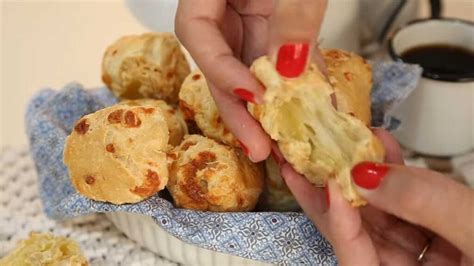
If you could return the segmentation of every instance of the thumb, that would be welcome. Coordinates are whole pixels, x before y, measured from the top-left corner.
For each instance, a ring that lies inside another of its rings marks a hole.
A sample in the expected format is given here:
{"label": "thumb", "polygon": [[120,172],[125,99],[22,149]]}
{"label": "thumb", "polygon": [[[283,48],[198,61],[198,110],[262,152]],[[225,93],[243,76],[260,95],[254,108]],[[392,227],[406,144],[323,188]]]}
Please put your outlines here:
{"label": "thumb", "polygon": [[[309,60],[308,59],[313,51],[311,49],[315,44],[319,34],[327,4],[327,0],[277,0],[275,9],[270,19],[269,34],[269,49],[268,53],[272,61],[275,62],[276,68],[281,75],[288,78],[298,77],[304,71]],[[316,61],[319,65],[324,63],[318,49],[315,49]]]}
{"label": "thumb", "polygon": [[351,171],[353,181],[359,193],[373,206],[409,222],[422,226],[431,230],[449,241],[470,257],[474,257],[474,228],[472,224],[474,213],[474,190],[460,184],[439,173],[426,169],[396,165],[365,162],[357,165]]}

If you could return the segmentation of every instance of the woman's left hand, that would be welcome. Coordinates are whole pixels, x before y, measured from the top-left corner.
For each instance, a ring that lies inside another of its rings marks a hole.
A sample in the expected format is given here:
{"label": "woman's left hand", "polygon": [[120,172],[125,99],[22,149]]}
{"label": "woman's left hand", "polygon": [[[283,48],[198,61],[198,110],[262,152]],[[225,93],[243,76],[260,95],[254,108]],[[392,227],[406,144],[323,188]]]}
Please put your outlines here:
{"label": "woman's left hand", "polygon": [[[403,163],[399,146],[390,134],[382,130],[375,130],[376,135],[382,140],[387,151],[387,164],[361,164],[352,170],[353,179],[360,194],[368,201],[368,205],[358,209],[352,207],[343,197],[335,180],[331,179],[325,189],[316,188],[303,177],[295,172],[289,164],[282,164],[281,171],[286,183],[306,214],[314,223],[322,234],[331,242],[340,265],[420,265],[467,265],[474,256],[474,230],[473,226],[474,204],[474,191],[438,173],[429,170],[398,165]],[[421,253],[425,253],[420,261]]]}

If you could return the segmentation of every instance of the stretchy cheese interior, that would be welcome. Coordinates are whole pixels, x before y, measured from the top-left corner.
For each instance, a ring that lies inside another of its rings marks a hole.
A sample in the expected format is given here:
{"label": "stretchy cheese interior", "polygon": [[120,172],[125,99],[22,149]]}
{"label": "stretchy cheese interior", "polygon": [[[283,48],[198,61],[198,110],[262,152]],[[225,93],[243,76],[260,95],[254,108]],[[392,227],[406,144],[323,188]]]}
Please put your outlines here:
{"label": "stretchy cheese interior", "polygon": [[358,195],[351,181],[350,170],[357,163],[363,161],[382,161],[384,157],[383,147],[379,141],[362,121],[350,114],[339,111],[332,105],[331,96],[335,91],[314,65],[310,66],[307,71],[297,78],[293,79],[285,79],[279,75],[267,57],[261,57],[254,62],[251,69],[253,73],[266,89],[264,97],[265,104],[257,106],[251,104],[248,109],[262,125],[266,132],[277,142],[282,153],[298,172],[306,176],[308,180],[317,185],[325,185],[328,178],[335,178],[341,187],[344,196],[355,206],[364,205],[365,201]]}

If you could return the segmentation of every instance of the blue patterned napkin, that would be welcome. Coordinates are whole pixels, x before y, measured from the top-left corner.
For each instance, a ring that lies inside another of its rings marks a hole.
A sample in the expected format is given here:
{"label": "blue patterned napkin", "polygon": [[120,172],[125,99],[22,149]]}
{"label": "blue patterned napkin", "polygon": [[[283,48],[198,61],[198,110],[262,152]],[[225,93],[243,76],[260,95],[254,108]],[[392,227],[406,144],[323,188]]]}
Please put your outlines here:
{"label": "blue patterned napkin", "polygon": [[[76,120],[86,114],[116,103],[117,99],[105,88],[86,90],[79,84],[72,82],[59,91],[48,89],[41,90],[29,103],[26,116],[27,133],[29,137],[31,152],[38,172],[40,192],[46,214],[53,219],[63,219],[95,212],[112,212],[123,211],[148,215],[154,218],[155,222],[170,234],[188,243],[204,248],[256,260],[287,265],[291,264],[332,265],[338,264],[329,243],[325,240],[307,217],[301,213],[251,212],[241,213],[225,213],[205,212],[173,208],[172,204],[156,195],[140,203],[117,206],[113,204],[98,202],[86,198],[76,193],[70,182],[67,171],[62,158],[65,139],[70,132]],[[416,86],[422,70],[419,67],[400,63],[381,63],[373,62],[374,76],[373,103],[373,125],[394,129],[400,121],[393,120],[389,115],[396,105],[405,99]]]}

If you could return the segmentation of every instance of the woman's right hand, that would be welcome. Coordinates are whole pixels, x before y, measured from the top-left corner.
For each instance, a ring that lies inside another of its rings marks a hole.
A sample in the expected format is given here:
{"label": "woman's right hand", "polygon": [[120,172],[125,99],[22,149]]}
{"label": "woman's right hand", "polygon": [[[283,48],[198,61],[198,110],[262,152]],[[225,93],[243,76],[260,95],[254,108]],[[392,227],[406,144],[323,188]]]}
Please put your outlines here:
{"label": "woman's right hand", "polygon": [[382,130],[375,130],[375,133],[383,142],[388,154],[385,164],[363,163],[355,166],[352,170],[352,178],[357,190],[369,205],[358,209],[352,207],[344,198],[335,180],[330,180],[325,190],[313,186],[305,178],[298,174],[287,164],[282,165],[282,174],[286,183],[304,211],[315,224],[321,233],[331,242],[340,265],[472,265],[474,257],[474,190],[458,183],[441,174],[425,169],[404,166],[399,146],[390,134]]}
{"label": "woman's right hand", "polygon": [[311,50],[315,55],[316,62],[322,67],[323,62],[318,49],[312,49],[319,32],[328,0],[284,0],[280,1],[264,0],[182,0],[179,4],[175,22],[176,33],[179,39],[189,52],[206,77],[212,94],[218,107],[221,116],[225,124],[241,143],[243,149],[252,161],[257,162],[267,158],[271,149],[271,140],[258,123],[247,111],[246,102],[263,103],[263,97],[264,89],[249,71],[248,67],[257,57],[267,54],[272,58],[278,71],[281,75],[289,78],[297,76],[305,70]]}

